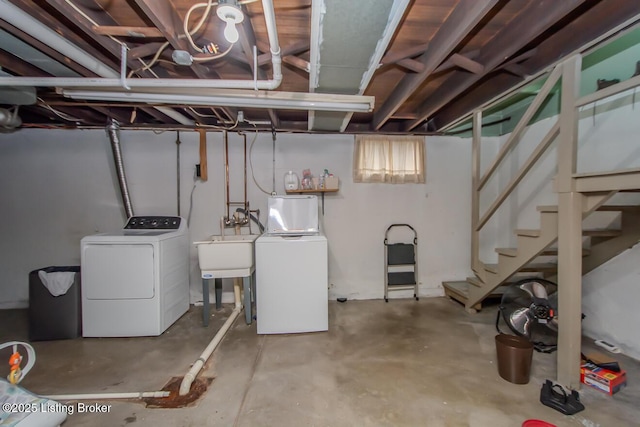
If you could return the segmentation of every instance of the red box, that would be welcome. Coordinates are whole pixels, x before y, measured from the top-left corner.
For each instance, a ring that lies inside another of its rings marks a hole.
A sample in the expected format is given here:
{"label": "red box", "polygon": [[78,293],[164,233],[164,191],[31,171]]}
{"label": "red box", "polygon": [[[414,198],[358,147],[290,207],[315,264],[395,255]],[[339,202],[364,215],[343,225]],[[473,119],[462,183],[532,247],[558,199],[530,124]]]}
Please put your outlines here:
{"label": "red box", "polygon": [[583,361],[581,368],[581,376],[580,380],[584,384],[611,395],[616,393],[625,387],[627,383],[626,377],[626,373],[623,369],[621,372],[616,372],[601,368],[592,363]]}

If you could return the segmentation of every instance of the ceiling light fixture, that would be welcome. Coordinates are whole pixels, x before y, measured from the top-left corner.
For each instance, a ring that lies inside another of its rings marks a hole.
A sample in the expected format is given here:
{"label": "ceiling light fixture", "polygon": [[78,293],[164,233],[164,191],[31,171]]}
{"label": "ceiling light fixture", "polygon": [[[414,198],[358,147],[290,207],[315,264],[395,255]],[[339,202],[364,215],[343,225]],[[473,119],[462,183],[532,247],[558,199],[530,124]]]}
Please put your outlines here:
{"label": "ceiling light fixture", "polygon": [[231,43],[236,43],[239,38],[239,33],[235,25],[244,21],[244,15],[238,4],[237,0],[219,0],[217,10],[216,10],[218,17],[226,23],[224,31],[224,35],[227,41]]}
{"label": "ceiling light fixture", "polygon": [[134,91],[95,91],[63,89],[59,91],[66,97],[82,100],[148,103],[153,104],[215,106],[222,106],[252,108],[265,108],[295,110],[330,111],[365,113],[373,110],[375,98],[371,96],[328,94],[315,94],[291,92],[275,92],[257,91],[229,93],[208,93],[198,94],[185,92],[161,93]]}

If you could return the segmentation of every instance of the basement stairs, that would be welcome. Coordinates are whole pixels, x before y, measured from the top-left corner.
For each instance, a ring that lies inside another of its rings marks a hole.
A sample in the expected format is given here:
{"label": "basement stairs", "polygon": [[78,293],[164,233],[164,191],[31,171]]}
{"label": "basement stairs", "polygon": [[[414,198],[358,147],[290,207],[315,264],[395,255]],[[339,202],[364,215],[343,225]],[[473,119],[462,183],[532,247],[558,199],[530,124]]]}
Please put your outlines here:
{"label": "basement stairs", "polygon": [[[481,263],[474,276],[462,281],[451,281],[443,282],[445,295],[465,305],[467,311],[474,312],[481,309],[484,299],[500,297],[507,285],[521,278],[535,276],[557,281],[557,260],[558,250],[555,246],[558,238],[558,206],[539,206],[540,222],[540,230],[520,229],[515,230],[517,241],[517,248],[497,248],[498,264],[487,264]],[[595,192],[586,194],[583,209],[583,220],[595,212],[613,212],[618,214],[620,227],[616,229],[583,229],[583,251],[582,274],[586,274],[634,245],[640,241],[640,206],[630,205],[604,205],[617,191],[609,192]]]}

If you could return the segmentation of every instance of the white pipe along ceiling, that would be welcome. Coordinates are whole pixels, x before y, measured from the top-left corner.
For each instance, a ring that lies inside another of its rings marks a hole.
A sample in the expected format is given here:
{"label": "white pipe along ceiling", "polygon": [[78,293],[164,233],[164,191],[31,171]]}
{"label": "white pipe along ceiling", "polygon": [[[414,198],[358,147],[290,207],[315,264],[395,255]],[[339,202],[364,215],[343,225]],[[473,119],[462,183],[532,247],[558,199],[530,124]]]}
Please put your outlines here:
{"label": "white pipe along ceiling", "polygon": [[[104,78],[119,78],[119,73],[95,58],[41,23],[39,21],[12,4],[7,0],[0,0],[0,18],[29,35],[39,40],[48,46],[89,70]],[[20,86],[24,87],[45,86],[41,83],[33,84],[37,82],[41,82],[45,79],[39,78],[0,77],[0,86]],[[194,126],[195,122],[172,109],[164,107],[153,107],[162,113],[184,125]],[[57,77],[51,79],[66,79],[82,81],[83,78]]]}
{"label": "white pipe along ceiling", "polygon": [[[410,2],[409,0],[373,0],[366,2],[366,8],[361,2],[338,0],[313,0],[312,11],[309,91],[317,93],[336,93],[352,95],[362,95],[366,89],[386,50]],[[343,113],[327,111],[318,112],[312,111],[309,115],[309,130],[344,131],[351,119],[352,113]]]}
{"label": "white pipe along ceiling", "polygon": [[[88,77],[0,77],[0,86],[9,87],[19,86],[48,87],[56,87],[60,93],[66,96],[79,99],[129,101],[149,102],[155,104],[187,104],[187,100],[179,102],[181,92],[176,93],[176,90],[197,88],[210,90],[206,95],[200,94],[197,100],[192,96],[194,105],[216,105],[271,108],[268,99],[277,101],[272,108],[319,110],[331,115],[338,111],[348,112],[353,111],[367,112],[373,110],[374,97],[350,96],[359,91],[341,90],[342,85],[335,86],[339,95],[333,95],[321,86],[318,95],[311,93],[276,92],[281,95],[272,97],[259,90],[273,90],[279,87],[282,81],[281,55],[272,0],[262,0],[270,48],[273,75],[271,79],[262,80],[141,78],[127,78],[91,56],[73,44],[64,39],[6,0],[0,0],[0,18],[45,43],[52,48],[100,76],[96,78]],[[156,106],[155,108],[184,124],[194,125],[193,121],[168,108]],[[227,92],[216,93],[215,89],[234,89],[239,90],[233,95],[237,100],[229,98]],[[385,16],[385,23],[388,16],[388,7],[380,14]],[[126,92],[133,89],[150,89],[142,92]],[[75,88],[85,88],[93,91],[77,92]],[[363,76],[360,69],[358,84]],[[396,0],[406,4],[409,0]],[[344,117],[344,113],[338,113],[340,117]],[[367,63],[370,55],[366,54]],[[370,37],[368,32],[364,38]],[[381,55],[386,44],[381,50]]]}

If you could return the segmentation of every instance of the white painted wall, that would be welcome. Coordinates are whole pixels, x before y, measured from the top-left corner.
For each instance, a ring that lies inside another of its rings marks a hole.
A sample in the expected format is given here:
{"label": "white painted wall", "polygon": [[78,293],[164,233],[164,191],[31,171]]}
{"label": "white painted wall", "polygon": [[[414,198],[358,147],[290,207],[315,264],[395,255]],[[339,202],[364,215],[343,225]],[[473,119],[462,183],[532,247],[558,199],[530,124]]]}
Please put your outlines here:
{"label": "white painted wall", "polygon": [[[640,358],[640,334],[635,326],[640,320],[640,313],[635,306],[635,301],[640,299],[640,289],[637,285],[640,268],[637,262],[640,251],[640,244],[629,251],[592,272],[583,278],[583,310],[586,315],[583,325],[583,331],[587,336],[609,340],[620,346],[631,356]],[[628,91],[619,95],[582,108],[579,124],[578,172],[581,173],[640,167],[640,146],[636,140],[640,127],[640,103],[636,102],[634,91]],[[557,197],[552,188],[552,181],[556,173],[556,144],[554,143],[542,160],[533,168],[495,215],[500,226],[496,228],[496,232],[481,234],[483,247],[515,247],[514,228],[539,228],[539,215],[535,206],[557,204]],[[500,191],[505,187],[557,118],[553,117],[536,123],[528,129],[520,144],[505,161],[495,180]],[[611,213],[597,212],[585,220],[584,228],[600,228],[616,225],[619,217]],[[609,203],[628,204],[640,204],[640,195],[627,193],[615,196]],[[501,137],[500,145],[505,143],[509,135]]]}
{"label": "white painted wall", "polygon": [[[427,137],[427,183],[398,185],[372,184],[354,184],[351,178],[353,135],[278,134],[276,146],[276,192],[283,194],[283,178],[286,171],[310,168],[317,174],[325,167],[340,178],[340,192],[326,196],[324,226],[329,242],[330,298],[343,296],[354,299],[382,298],[383,292],[383,242],[385,229],[392,223],[405,222],[414,226],[418,233],[420,296],[442,295],[441,281],[461,279],[469,275],[470,215],[470,140],[445,137]],[[0,134],[0,236],[0,309],[28,305],[28,273],[32,270],[53,265],[79,265],[80,241],[83,236],[122,228],[125,218],[114,175],[109,143],[104,130],[23,130],[10,134]],[[176,154],[176,132],[122,131],[121,136],[124,161],[135,213],[139,215],[175,215],[177,211]],[[193,242],[220,232],[219,218],[225,214],[222,133],[208,133],[209,181],[194,183],[195,165],[198,161],[198,133],[181,131],[181,215],[188,216],[192,189],[193,193],[189,236]],[[272,134],[258,134],[252,156],[256,180],[268,191],[272,191]],[[230,133],[231,197],[234,201],[242,200],[242,137]],[[191,302],[201,301],[201,285],[195,247],[191,251]],[[249,173],[249,197],[252,208],[266,209],[266,197],[253,182]],[[225,284],[225,291],[231,291],[230,282]],[[391,296],[407,296],[399,291]],[[250,144],[254,135],[248,134]]]}

